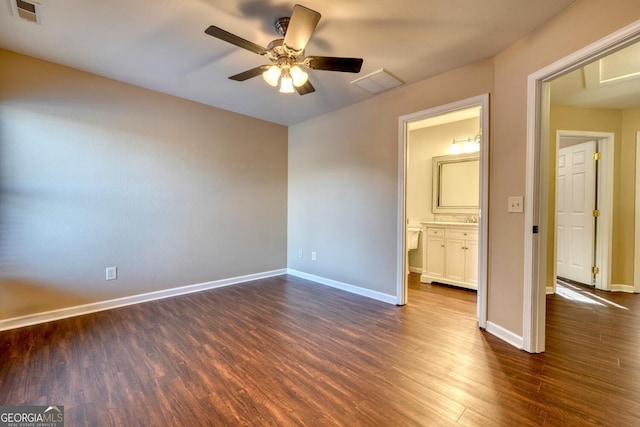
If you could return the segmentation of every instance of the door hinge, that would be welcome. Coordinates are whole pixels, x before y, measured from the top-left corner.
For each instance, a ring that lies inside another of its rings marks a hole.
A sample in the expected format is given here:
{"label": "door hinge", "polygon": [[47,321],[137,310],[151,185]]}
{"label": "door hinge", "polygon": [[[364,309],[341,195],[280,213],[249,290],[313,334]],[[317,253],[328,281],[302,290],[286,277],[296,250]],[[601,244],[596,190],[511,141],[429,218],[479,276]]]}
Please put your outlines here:
{"label": "door hinge", "polygon": [[594,154],[594,160],[596,160],[597,161],[601,159],[601,153],[597,152],[595,153]]}
{"label": "door hinge", "polygon": [[599,268],[595,266],[593,267],[592,268],[592,274],[599,274]]}
{"label": "door hinge", "polygon": [[599,217],[600,215],[600,211],[598,210],[593,210],[593,217]]}

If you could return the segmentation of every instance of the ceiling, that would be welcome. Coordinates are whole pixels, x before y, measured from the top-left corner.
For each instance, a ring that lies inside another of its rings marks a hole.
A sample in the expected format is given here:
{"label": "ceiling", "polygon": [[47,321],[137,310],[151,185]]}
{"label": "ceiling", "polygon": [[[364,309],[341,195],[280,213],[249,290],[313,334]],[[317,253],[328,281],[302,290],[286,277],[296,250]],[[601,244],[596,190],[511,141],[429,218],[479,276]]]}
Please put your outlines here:
{"label": "ceiling", "polygon": [[322,114],[375,96],[349,82],[382,68],[409,84],[466,64],[491,57],[540,25],[576,0],[405,0],[387,1],[346,0],[338,1],[304,0],[301,4],[321,13],[322,17],[306,49],[306,55],[360,57],[365,60],[360,74],[310,70],[309,76],[317,91],[308,95],[282,94],[258,77],[244,82],[231,81],[227,77],[269,62],[255,54],[206,35],[203,31],[210,25],[215,25],[262,46],[279,37],[272,26],[276,18],[290,15],[294,2],[269,0],[38,0],[41,23],[31,23],[14,15],[12,8],[16,0],[4,0],[0,5],[0,47],[6,49],[124,82],[284,125],[292,125]]}
{"label": "ceiling", "polygon": [[640,107],[640,41],[636,43],[605,56],[556,79],[551,82],[551,103],[555,105],[561,105],[590,108],[626,109]]}

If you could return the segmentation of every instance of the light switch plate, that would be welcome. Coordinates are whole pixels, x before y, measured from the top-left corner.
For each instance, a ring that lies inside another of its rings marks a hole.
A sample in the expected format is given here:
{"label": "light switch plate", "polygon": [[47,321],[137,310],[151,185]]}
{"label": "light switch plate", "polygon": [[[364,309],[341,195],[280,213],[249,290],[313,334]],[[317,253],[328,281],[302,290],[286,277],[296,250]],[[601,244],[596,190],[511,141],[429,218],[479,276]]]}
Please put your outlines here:
{"label": "light switch plate", "polygon": [[512,196],[508,197],[508,212],[511,213],[521,213],[524,211],[523,208],[523,196]]}

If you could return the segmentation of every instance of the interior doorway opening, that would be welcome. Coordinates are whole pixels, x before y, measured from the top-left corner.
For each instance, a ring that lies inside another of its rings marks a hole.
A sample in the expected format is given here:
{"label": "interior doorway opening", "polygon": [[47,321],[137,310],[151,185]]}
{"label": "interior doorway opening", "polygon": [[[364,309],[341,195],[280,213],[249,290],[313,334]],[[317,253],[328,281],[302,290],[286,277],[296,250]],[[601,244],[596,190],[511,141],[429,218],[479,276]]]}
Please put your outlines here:
{"label": "interior doorway opening", "polygon": [[[550,82],[559,77],[603,59],[637,43],[640,39],[640,21],[636,21],[628,26],[530,75],[528,79],[527,159],[526,188],[526,198],[532,202],[525,204],[525,245],[523,325],[523,346],[526,351],[534,353],[545,351],[545,302],[548,272],[547,248],[550,223],[549,219],[550,165],[549,145],[550,97]],[[604,87],[608,83],[601,78],[598,83]],[[635,241],[640,237],[636,234]],[[638,94],[634,93],[636,100]]]}
{"label": "interior doorway opening", "polygon": [[[611,266],[613,214],[615,138],[614,133],[589,131],[557,130],[555,141],[555,178],[549,190],[552,195],[554,218],[548,222],[554,226],[549,228],[548,259],[551,276],[547,281],[546,294],[555,293],[558,278],[567,279],[603,290],[611,290]],[[593,227],[590,233],[584,232],[582,228],[588,224]]]}
{"label": "interior doorway opening", "polygon": [[[409,246],[411,234],[417,229],[421,231],[419,247],[425,251],[426,224],[436,221],[435,215],[443,215],[438,218],[442,223],[445,215],[450,215],[452,224],[475,226],[477,230],[477,250],[469,244],[461,243],[457,246],[452,241],[450,260],[454,260],[453,249],[460,249],[461,261],[448,267],[453,271],[459,266],[465,272],[465,262],[471,266],[467,270],[474,272],[474,277],[467,276],[449,284],[463,287],[470,282],[477,291],[477,303],[478,323],[481,328],[486,328],[487,222],[488,190],[488,110],[489,96],[487,94],[399,117],[399,206],[397,230],[398,235],[397,254],[397,297],[398,305],[407,304],[409,263]],[[411,130],[426,122],[432,124],[452,122],[474,110],[479,124],[479,131],[475,133],[445,139],[447,148],[457,145],[462,153],[431,156],[428,163],[431,180],[429,184],[425,183],[425,199],[429,206],[430,217],[427,213],[420,217],[408,214],[407,205]],[[475,206],[470,206],[468,201],[460,199],[463,192],[459,187],[452,197],[438,195],[448,173],[458,173],[461,168],[466,168],[466,159],[477,158],[477,190]],[[443,211],[438,211],[438,200],[445,200],[453,205]],[[440,157],[445,161],[452,160],[451,165],[444,166],[444,173],[436,161]],[[420,275],[421,281],[426,277],[424,273],[426,265],[421,265],[419,271],[415,266],[412,270]],[[441,261],[444,267],[446,262],[444,257]],[[424,260],[426,253],[420,256]],[[476,258],[469,254],[476,253]]]}

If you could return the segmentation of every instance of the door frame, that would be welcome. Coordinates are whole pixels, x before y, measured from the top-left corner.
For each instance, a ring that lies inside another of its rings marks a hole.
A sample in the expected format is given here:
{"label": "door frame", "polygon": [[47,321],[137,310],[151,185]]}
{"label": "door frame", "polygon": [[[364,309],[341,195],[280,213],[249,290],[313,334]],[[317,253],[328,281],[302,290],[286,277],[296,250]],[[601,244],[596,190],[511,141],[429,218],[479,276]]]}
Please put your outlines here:
{"label": "door frame", "polygon": [[[615,134],[608,132],[580,131],[567,130],[556,130],[556,136],[555,153],[556,165],[554,173],[555,199],[554,213],[555,217],[553,227],[557,226],[557,215],[558,193],[557,189],[558,175],[558,167],[557,162],[560,146],[560,138],[588,139],[597,140],[597,151],[601,153],[601,159],[598,167],[597,180],[597,209],[601,212],[598,221],[598,225],[595,236],[596,241],[595,260],[600,272],[596,277],[595,288],[603,290],[610,290],[611,280],[611,261],[613,226],[613,206],[614,174]],[[555,293],[556,285],[555,279],[550,288],[547,283],[546,294]],[[557,232],[554,232],[554,261],[557,257]],[[552,267],[553,277],[557,279],[557,264],[554,262]]]}
{"label": "door frame", "polygon": [[640,131],[638,131],[636,135],[636,146],[635,187],[635,237],[634,260],[634,293],[640,293]]}
{"label": "door frame", "polygon": [[409,123],[416,121],[438,116],[459,110],[477,106],[481,107],[480,122],[482,131],[480,137],[480,194],[479,219],[477,307],[478,322],[480,328],[486,328],[487,316],[487,290],[488,226],[489,142],[489,93],[431,108],[399,117],[398,126],[398,175],[397,256],[396,283],[397,290],[396,305],[405,305],[407,301],[408,286],[407,279],[407,252],[405,248],[407,219],[406,212],[406,189],[408,158],[408,142],[409,134],[408,129]]}
{"label": "door frame", "polygon": [[545,334],[546,258],[547,226],[549,171],[549,117],[550,81],[621,48],[640,40],[640,19],[629,25],[529,75],[527,83],[526,185],[526,199],[532,203],[525,203],[523,323],[523,349],[531,353],[543,352],[545,348]]}

